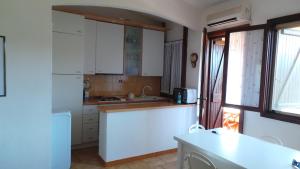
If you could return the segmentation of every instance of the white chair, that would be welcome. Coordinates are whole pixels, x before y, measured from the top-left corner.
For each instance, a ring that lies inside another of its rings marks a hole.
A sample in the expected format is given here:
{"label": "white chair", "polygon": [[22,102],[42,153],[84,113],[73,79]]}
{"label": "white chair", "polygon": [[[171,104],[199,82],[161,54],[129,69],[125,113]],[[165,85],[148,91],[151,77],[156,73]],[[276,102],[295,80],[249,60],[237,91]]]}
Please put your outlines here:
{"label": "white chair", "polygon": [[189,133],[194,133],[200,130],[205,130],[205,127],[197,123],[195,124],[193,124],[189,129]]}
{"label": "white chair", "polygon": [[282,145],[283,147],[283,143],[281,139],[271,136],[269,136],[265,135],[267,136],[261,136],[260,139],[261,139],[268,142],[275,144]]}
{"label": "white chair", "polygon": [[202,154],[191,152],[193,153],[190,153],[187,157],[187,158],[189,169],[217,169],[215,165],[214,166],[213,162],[203,155]]}

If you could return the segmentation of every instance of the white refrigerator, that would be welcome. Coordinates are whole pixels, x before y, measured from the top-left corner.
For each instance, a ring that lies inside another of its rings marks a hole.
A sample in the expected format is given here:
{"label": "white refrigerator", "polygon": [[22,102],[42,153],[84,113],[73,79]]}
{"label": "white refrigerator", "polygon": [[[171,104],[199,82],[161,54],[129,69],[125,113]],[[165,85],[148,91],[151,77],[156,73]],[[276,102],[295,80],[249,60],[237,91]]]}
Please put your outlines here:
{"label": "white refrigerator", "polygon": [[71,163],[71,116],[70,112],[64,111],[60,112],[54,112],[52,115],[52,149],[51,168],[54,169],[70,169]]}
{"label": "white refrigerator", "polygon": [[53,101],[52,99],[53,105],[53,110],[67,110],[71,112],[72,118],[72,133],[71,131],[72,139],[72,145],[81,144],[82,140],[82,113],[83,91],[83,75],[69,75],[57,74],[53,74]]}

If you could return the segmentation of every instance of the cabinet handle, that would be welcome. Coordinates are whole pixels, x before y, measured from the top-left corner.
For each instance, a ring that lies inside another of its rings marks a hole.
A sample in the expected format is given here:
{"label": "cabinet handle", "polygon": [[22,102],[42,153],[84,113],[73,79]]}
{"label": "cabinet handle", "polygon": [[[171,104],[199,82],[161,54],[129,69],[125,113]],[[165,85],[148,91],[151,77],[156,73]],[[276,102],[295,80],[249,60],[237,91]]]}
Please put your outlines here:
{"label": "cabinet handle", "polygon": [[81,71],[76,71],[76,73],[81,73]]}

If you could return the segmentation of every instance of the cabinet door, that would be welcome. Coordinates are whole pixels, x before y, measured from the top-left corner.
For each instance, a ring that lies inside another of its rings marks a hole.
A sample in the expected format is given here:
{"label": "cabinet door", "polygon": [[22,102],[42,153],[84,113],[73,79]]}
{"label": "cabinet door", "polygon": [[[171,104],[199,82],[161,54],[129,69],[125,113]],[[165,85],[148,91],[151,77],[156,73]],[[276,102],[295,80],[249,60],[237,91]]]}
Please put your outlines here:
{"label": "cabinet door", "polygon": [[53,75],[53,96],[52,101],[54,110],[67,110],[71,112],[72,118],[71,116],[72,122],[72,145],[81,144],[82,142],[82,120],[83,122],[82,113],[82,99],[83,91],[82,93],[83,85],[83,76],[81,75]]}
{"label": "cabinet door", "polygon": [[163,66],[164,46],[164,32],[151,30],[144,29],[143,32],[143,40],[142,69],[142,76],[163,76]]}
{"label": "cabinet door", "polygon": [[52,20],[53,31],[57,32],[74,34],[81,35],[85,34],[84,33],[84,17],[80,15],[77,15],[63,12],[57,11],[52,11]]}
{"label": "cabinet door", "polygon": [[85,46],[84,65],[84,74],[95,74],[95,67],[96,53],[97,29],[97,22],[95,21],[89,20],[85,20]]}
{"label": "cabinet door", "polygon": [[56,74],[82,74],[83,72],[83,63],[84,49],[84,45],[83,36],[78,36],[76,35],[63,33],[53,32],[53,73]]}
{"label": "cabinet door", "polygon": [[97,40],[96,61],[96,73],[111,74],[123,74],[123,61],[124,39],[124,26],[122,25],[112,24],[108,23],[98,22],[97,27]]}

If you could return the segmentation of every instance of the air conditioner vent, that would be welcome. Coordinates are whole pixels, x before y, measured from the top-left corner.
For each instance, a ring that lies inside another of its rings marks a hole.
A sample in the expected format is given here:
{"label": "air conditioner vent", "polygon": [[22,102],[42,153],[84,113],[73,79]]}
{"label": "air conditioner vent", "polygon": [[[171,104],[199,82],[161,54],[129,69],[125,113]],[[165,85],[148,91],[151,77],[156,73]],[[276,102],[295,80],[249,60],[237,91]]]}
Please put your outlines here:
{"label": "air conditioner vent", "polygon": [[235,6],[212,13],[207,16],[207,25],[209,29],[209,31],[216,30],[233,27],[235,26],[247,24],[250,24],[251,20],[251,9],[249,4],[247,3],[242,3]]}

